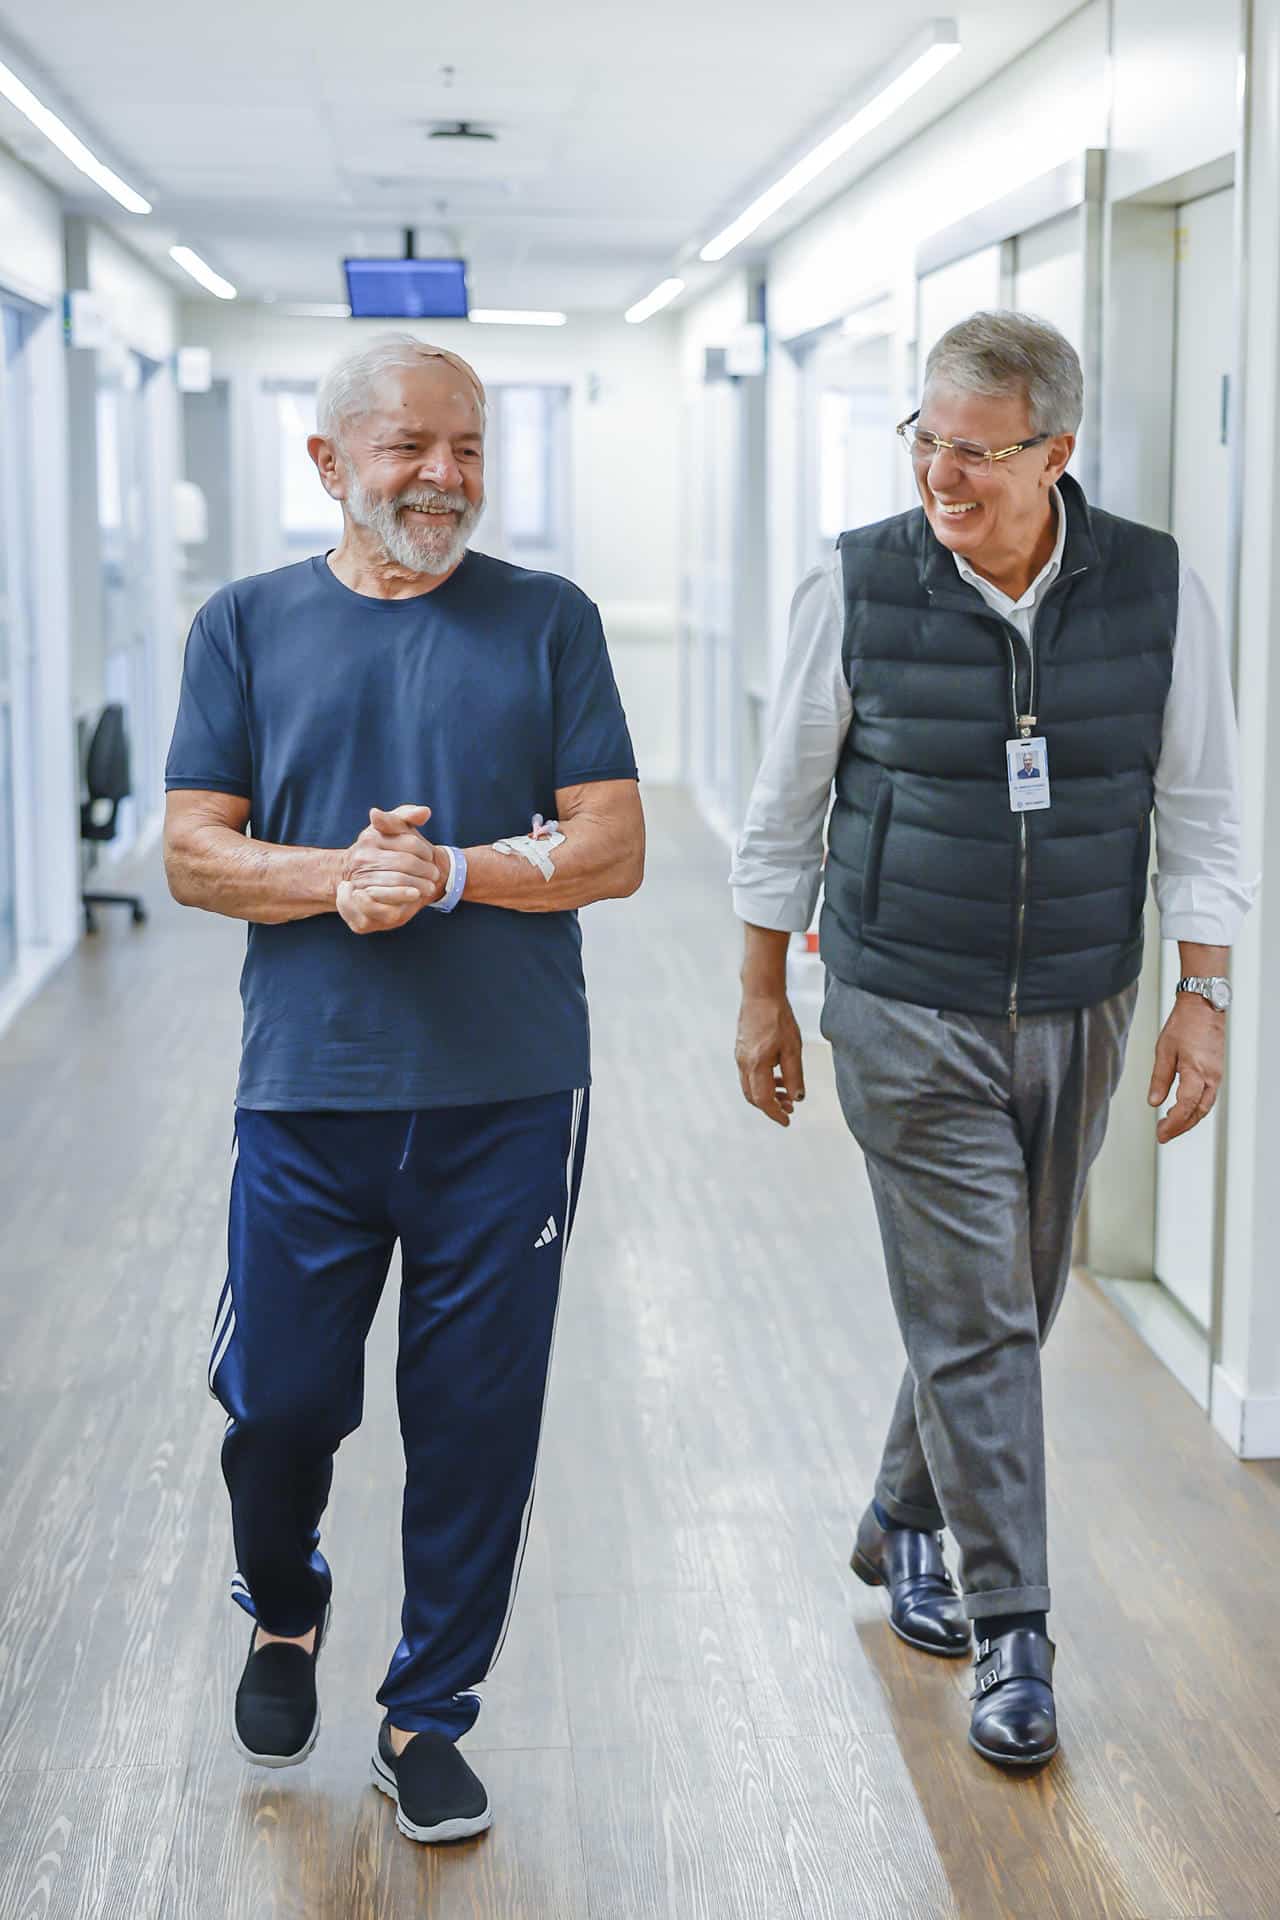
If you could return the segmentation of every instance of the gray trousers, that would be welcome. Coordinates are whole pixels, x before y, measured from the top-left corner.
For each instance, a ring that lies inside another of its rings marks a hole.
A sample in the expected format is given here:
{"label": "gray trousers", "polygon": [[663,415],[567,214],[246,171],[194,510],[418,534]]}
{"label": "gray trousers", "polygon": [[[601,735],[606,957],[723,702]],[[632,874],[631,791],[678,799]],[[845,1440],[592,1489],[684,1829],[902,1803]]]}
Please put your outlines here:
{"label": "gray trousers", "polygon": [[891,1293],[908,1357],[876,1485],[878,1502],[900,1523],[935,1531],[948,1525],[959,1544],[965,1609],[971,1617],[1049,1608],[1041,1351],[1069,1277],[1074,1226],[1088,1172],[1104,1138],[1109,1103],[1120,1075],[1138,987],[1079,1012],[1023,1017],[1015,1032],[1004,1020],[933,1010],[866,993],[829,975],[821,1029],[832,1045],[843,1114],[865,1157],[881,1231]]}

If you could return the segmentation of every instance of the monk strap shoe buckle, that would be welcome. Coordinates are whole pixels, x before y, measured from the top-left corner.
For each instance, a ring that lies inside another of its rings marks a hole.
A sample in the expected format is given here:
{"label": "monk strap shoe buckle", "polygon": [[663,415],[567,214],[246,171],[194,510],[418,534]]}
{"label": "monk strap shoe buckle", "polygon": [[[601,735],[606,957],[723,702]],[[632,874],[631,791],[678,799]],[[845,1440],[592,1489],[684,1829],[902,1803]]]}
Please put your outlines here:
{"label": "monk strap shoe buckle", "polygon": [[1000,1682],[1000,1673],[997,1666],[982,1676],[979,1682],[979,1690],[983,1695]]}
{"label": "monk strap shoe buckle", "polygon": [[976,1663],[979,1664],[989,1656],[991,1649],[991,1642],[988,1637],[980,1643],[976,1651]]}

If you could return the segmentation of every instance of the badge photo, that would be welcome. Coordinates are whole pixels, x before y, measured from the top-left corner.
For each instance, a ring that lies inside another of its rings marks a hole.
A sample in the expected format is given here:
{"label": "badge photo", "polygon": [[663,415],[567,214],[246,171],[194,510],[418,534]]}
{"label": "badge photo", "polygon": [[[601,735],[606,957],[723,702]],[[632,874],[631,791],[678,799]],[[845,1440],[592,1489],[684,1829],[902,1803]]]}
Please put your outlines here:
{"label": "badge photo", "polygon": [[1042,738],[1020,738],[1006,743],[1007,772],[1011,810],[1017,813],[1048,808],[1051,804],[1047,758],[1047,742]]}

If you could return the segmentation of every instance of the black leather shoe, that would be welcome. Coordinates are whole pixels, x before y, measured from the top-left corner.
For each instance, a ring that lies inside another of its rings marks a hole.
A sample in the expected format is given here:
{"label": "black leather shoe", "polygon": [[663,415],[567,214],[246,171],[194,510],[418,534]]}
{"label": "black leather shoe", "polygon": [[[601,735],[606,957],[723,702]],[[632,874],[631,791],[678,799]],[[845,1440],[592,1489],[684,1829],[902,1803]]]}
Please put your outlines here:
{"label": "black leather shoe", "polygon": [[320,1732],[320,1712],[316,1687],[316,1666],[329,1624],[328,1608],[311,1652],[287,1642],[270,1642],[258,1648],[256,1626],[235,1700],[232,1740],[242,1755],[253,1764],[279,1769],[302,1763],[313,1750]]}
{"label": "black leather shoe", "polygon": [[983,1758],[1003,1767],[1035,1767],[1045,1765],[1058,1752],[1058,1733],[1052,1683],[1055,1649],[1047,1634],[1025,1629],[1018,1629],[981,1642],[977,1648],[970,1743]]}
{"label": "black leather shoe", "polygon": [[905,1643],[932,1654],[953,1658],[966,1657],[971,1647],[971,1630],[944,1563],[940,1534],[906,1527],[882,1528],[871,1506],[861,1520],[850,1564],[854,1573],[868,1586],[888,1586],[890,1602],[889,1625]]}

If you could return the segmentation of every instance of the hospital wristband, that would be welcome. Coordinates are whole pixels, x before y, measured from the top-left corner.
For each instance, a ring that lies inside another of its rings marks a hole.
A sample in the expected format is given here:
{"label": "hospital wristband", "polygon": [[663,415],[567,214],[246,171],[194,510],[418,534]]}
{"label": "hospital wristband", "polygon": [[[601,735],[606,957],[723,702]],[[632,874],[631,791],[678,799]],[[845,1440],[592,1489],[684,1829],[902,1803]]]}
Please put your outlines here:
{"label": "hospital wristband", "polygon": [[463,849],[450,846],[436,849],[447,855],[449,863],[449,878],[444,892],[439,900],[430,903],[434,910],[444,913],[451,913],[462,899],[467,879],[467,862]]}

